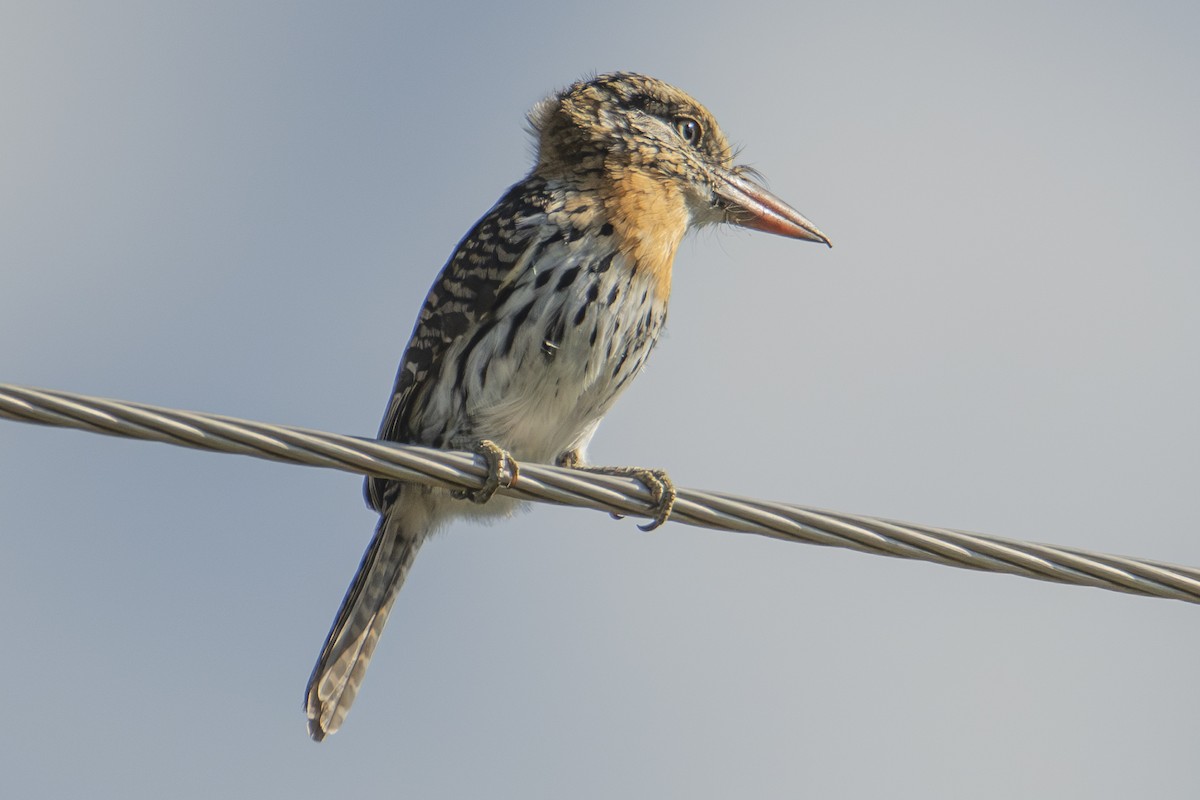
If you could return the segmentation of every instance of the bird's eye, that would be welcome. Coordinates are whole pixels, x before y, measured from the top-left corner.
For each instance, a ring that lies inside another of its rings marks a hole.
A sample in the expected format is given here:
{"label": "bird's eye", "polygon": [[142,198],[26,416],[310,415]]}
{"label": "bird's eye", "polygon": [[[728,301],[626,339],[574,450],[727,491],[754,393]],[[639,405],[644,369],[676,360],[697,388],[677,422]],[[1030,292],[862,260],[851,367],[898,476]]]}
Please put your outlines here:
{"label": "bird's eye", "polygon": [[690,145],[694,147],[699,145],[702,138],[703,133],[701,125],[695,120],[688,117],[680,116],[673,120],[674,127],[681,137]]}

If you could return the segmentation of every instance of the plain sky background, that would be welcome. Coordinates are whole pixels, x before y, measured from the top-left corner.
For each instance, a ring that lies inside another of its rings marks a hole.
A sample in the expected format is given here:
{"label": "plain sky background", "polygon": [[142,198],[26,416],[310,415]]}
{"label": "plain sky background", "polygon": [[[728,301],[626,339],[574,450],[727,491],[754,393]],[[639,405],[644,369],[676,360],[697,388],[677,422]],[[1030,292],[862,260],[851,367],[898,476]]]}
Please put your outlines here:
{"label": "plain sky background", "polygon": [[[1200,565],[1195,509],[1200,472],[1200,258],[1200,7],[1195,3],[667,3],[3,3],[0,21],[0,380],[366,435],[374,434],[398,360],[426,290],[460,236],[530,165],[523,113],[545,94],[591,71],[640,70],[677,84],[704,102],[770,186],[833,237],[834,250],[743,231],[704,231],[680,249],[668,332],[643,375],[601,427],[590,452],[595,462],[666,466],[679,484]],[[670,525],[651,535],[599,513],[542,507],[495,527],[456,526],[421,552],[345,729],[321,746],[308,741],[301,704],[305,679],[373,526],[354,476],[0,421],[0,797],[417,797],[960,798],[1184,796],[1199,784],[1200,610],[1192,606]]]}

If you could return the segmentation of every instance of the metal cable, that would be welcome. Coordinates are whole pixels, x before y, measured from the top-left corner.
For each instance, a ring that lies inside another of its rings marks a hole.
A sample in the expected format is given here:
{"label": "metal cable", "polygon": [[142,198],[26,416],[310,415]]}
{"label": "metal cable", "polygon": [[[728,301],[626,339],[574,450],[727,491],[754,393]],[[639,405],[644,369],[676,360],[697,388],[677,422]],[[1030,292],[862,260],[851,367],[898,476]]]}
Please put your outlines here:
{"label": "metal cable", "polygon": [[[680,488],[670,520],[697,526],[762,535],[784,540],[837,547],[964,568],[1007,573],[1037,579],[1200,603],[1200,569],[870,517]],[[94,432],[384,477],[448,488],[480,489],[489,471],[485,460],[479,456],[219,416],[85,396],[66,392],[0,384],[0,417],[32,423],[75,428]],[[517,498],[592,508],[623,515],[654,517],[654,504],[648,489],[634,479],[522,462],[518,484],[500,491]]]}

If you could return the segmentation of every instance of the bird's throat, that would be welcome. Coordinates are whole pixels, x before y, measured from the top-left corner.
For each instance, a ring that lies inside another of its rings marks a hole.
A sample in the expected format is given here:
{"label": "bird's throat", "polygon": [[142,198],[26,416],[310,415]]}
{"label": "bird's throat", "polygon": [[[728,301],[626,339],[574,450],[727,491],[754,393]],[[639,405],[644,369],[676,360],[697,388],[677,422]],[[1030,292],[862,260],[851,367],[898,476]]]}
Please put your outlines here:
{"label": "bird's throat", "polygon": [[664,303],[670,295],[673,259],[687,228],[690,217],[682,191],[662,179],[630,168],[612,179],[611,191],[604,203],[608,218],[613,226],[618,246],[637,267],[638,273],[652,278],[655,294]]}

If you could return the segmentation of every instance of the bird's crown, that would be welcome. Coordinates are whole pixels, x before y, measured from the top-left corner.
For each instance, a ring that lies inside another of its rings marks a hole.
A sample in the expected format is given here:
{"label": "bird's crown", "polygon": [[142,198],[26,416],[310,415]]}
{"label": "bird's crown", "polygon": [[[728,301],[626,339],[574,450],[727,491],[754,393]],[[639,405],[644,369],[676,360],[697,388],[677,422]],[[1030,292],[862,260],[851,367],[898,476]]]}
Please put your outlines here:
{"label": "bird's crown", "polygon": [[733,154],[727,140],[709,111],[688,94],[662,81],[642,74],[617,72],[579,81],[536,105],[527,116],[538,147],[538,172],[582,172],[617,167],[634,167],[679,176],[685,171],[700,169],[706,164],[730,167]]}

